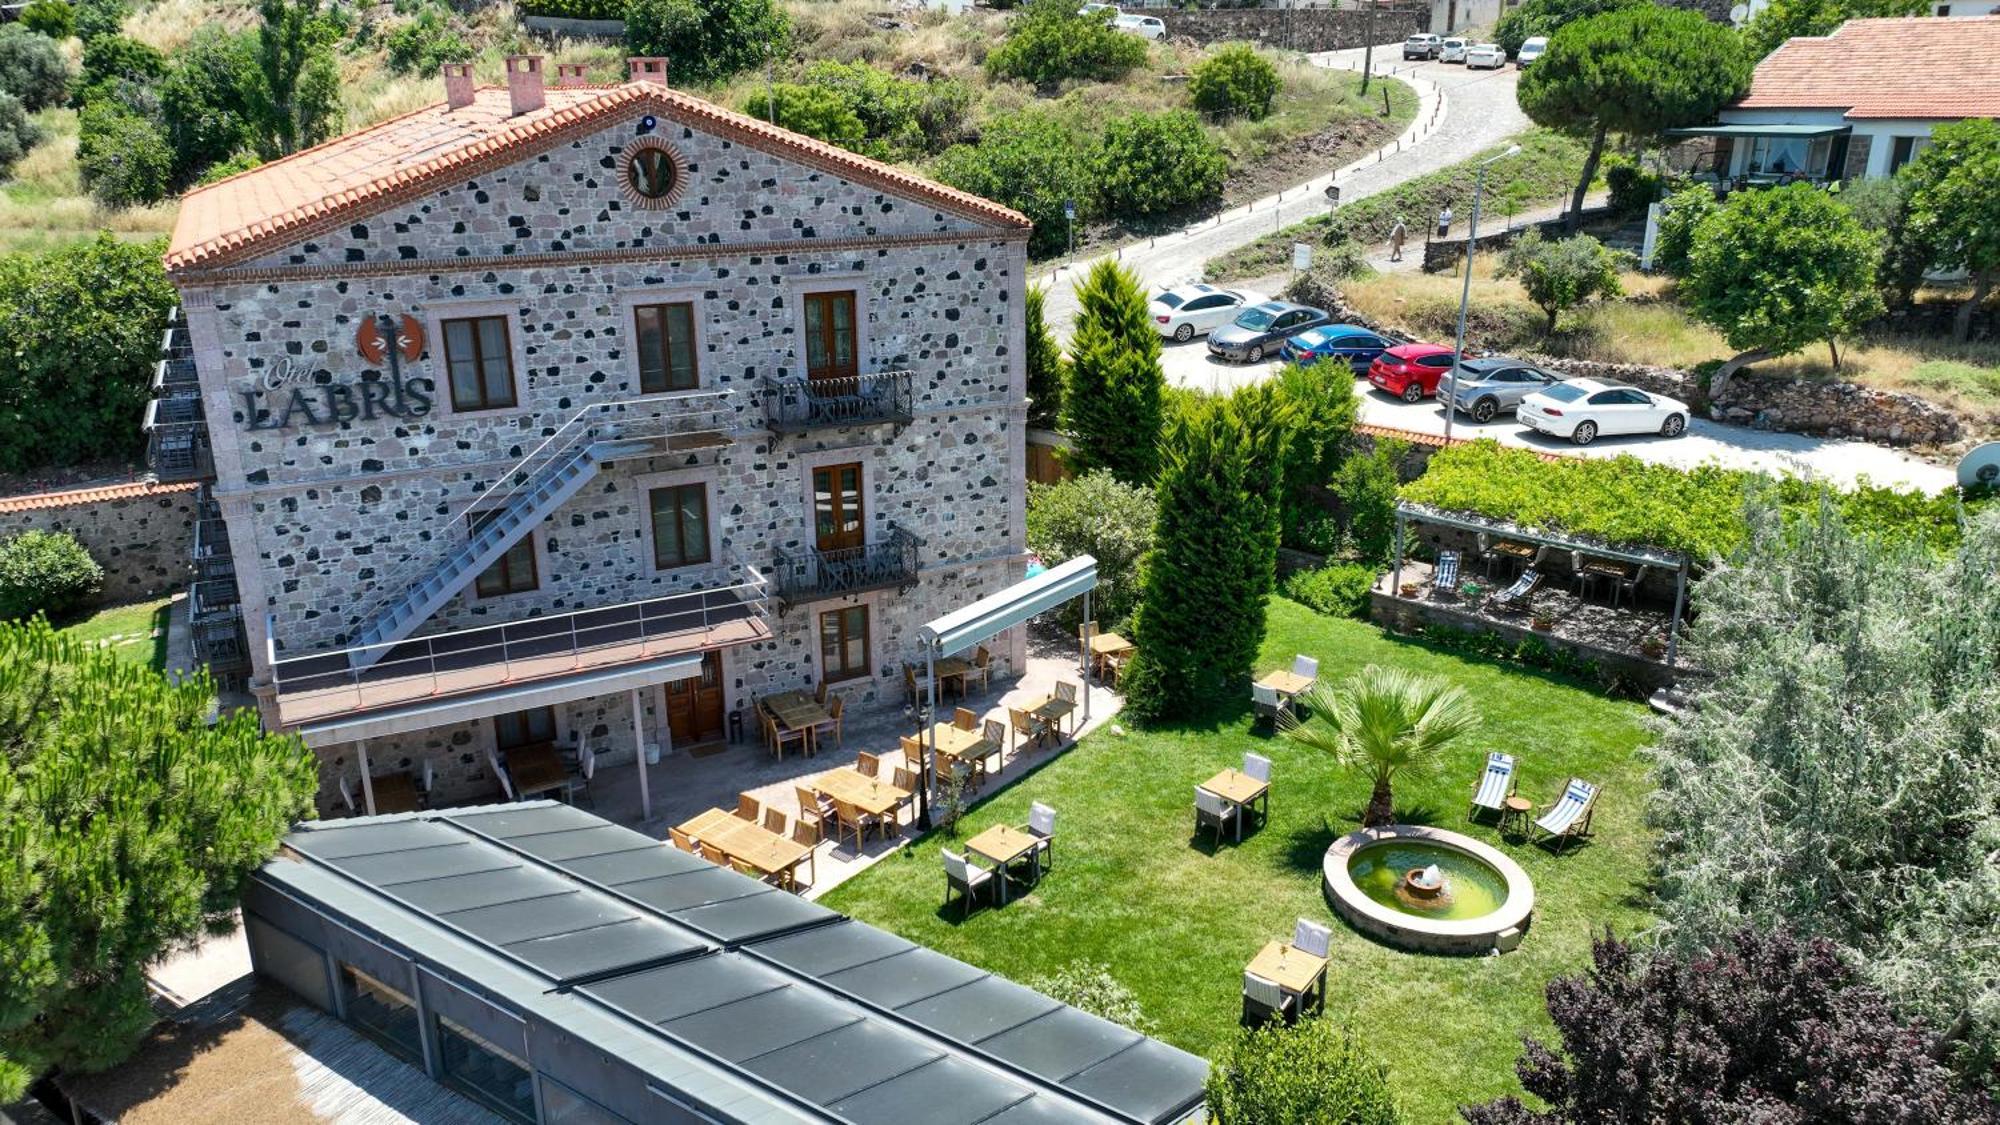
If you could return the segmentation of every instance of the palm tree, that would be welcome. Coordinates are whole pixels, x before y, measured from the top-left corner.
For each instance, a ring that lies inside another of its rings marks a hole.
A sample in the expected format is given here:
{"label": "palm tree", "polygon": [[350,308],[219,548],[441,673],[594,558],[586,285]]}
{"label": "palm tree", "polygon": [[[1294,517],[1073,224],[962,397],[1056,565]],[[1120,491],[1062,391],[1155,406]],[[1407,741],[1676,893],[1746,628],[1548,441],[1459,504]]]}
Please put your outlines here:
{"label": "palm tree", "polygon": [[1312,717],[1303,722],[1288,715],[1282,727],[1287,737],[1302,745],[1326,752],[1340,762],[1370,774],[1374,787],[1363,818],[1364,827],[1373,828],[1394,823],[1392,780],[1403,771],[1431,767],[1448,744],[1475,728],[1480,716],[1464,689],[1440,677],[1422,676],[1403,669],[1369,665],[1337,687],[1323,682],[1306,695]]}

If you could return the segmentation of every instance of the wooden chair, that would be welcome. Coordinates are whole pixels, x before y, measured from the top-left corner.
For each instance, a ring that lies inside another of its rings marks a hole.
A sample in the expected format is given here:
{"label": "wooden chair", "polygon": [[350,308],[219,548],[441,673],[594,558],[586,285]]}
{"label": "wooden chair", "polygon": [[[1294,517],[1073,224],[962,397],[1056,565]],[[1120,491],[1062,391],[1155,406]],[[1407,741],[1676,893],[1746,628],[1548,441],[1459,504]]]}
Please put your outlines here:
{"label": "wooden chair", "polygon": [[766,830],[782,837],[788,834],[787,816],[781,811],[774,807],[767,807],[763,810],[762,827]]}
{"label": "wooden chair", "polygon": [[827,682],[823,678],[816,686],[814,696],[815,701],[823,706],[827,703],[829,696],[829,687]]}
{"label": "wooden chair", "polygon": [[718,866],[730,868],[729,856],[719,848],[704,841],[699,843],[699,853],[702,858]]}
{"label": "wooden chair", "polygon": [[1055,684],[1053,704],[1047,709],[1060,733],[1062,722],[1078,714],[1080,688],[1075,682],[1059,681]]}
{"label": "wooden chair", "polygon": [[787,729],[780,724],[775,716],[767,716],[769,738],[779,760],[783,758],[785,745],[796,741],[802,753],[810,753],[808,742],[809,728]]}
{"label": "wooden chair", "polygon": [[739,794],[738,802],[734,815],[740,819],[747,821],[753,824],[757,823],[761,814],[760,802],[746,794]]}
{"label": "wooden chair", "polygon": [[1116,687],[1122,678],[1134,655],[1134,651],[1128,650],[1123,652],[1107,655],[1100,669],[1100,676],[1104,678],[1109,686]]}
{"label": "wooden chair", "polygon": [[947,881],[944,902],[947,907],[955,894],[961,897],[961,920],[968,918],[974,897],[987,887],[997,885],[993,872],[971,864],[964,856],[946,849],[940,849]]}
{"label": "wooden chair", "polygon": [[921,770],[924,755],[924,749],[922,739],[916,736],[903,736],[900,740],[901,750],[907,764],[913,770]]}
{"label": "wooden chair", "polygon": [[904,810],[913,807],[916,799],[916,791],[918,783],[916,775],[908,769],[898,767],[893,770],[892,783],[896,788],[904,791],[906,795],[899,800],[891,815],[898,815]]}
{"label": "wooden chair", "polygon": [[836,748],[844,748],[842,732],[844,709],[844,699],[840,696],[833,696],[826,706],[830,720],[817,724],[813,729],[814,752],[822,734],[830,729],[836,740]]}
{"label": "wooden chair", "polygon": [[699,846],[688,834],[677,827],[669,828],[671,840],[674,846],[680,850],[695,855],[700,855]]}
{"label": "wooden chair", "polygon": [[955,709],[953,724],[957,729],[970,732],[978,729],[980,720],[976,713],[967,708],[961,707]]}
{"label": "wooden chair", "polygon": [[795,867],[791,888],[798,892],[816,883],[816,847],[821,838],[817,827],[800,820],[794,823],[791,835],[792,840],[808,849],[806,860],[809,869],[806,881],[802,884],[797,880]]}
{"label": "wooden chair", "polygon": [[809,788],[795,785],[795,794],[799,809],[797,822],[802,825],[809,824],[815,834],[815,840],[824,835],[826,825],[820,811],[820,799],[818,794]]}
{"label": "wooden chair", "polygon": [[920,704],[924,700],[923,692],[915,671],[915,666],[906,662],[903,667],[903,679],[906,702],[912,705]]}
{"label": "wooden chair", "polygon": [[1004,751],[1007,740],[1007,725],[996,719],[985,720],[982,736],[984,740],[992,745],[992,754],[997,760],[995,770],[1004,770]]}
{"label": "wooden chair", "polygon": [[1010,726],[1013,737],[1013,748],[1017,754],[1021,736],[1026,735],[1032,743],[1038,745],[1049,733],[1049,724],[1039,717],[1018,708],[1008,708]]}
{"label": "wooden chair", "polygon": [[880,760],[878,755],[867,752],[860,752],[857,756],[855,768],[859,773],[872,778],[880,778]]}
{"label": "wooden chair", "polygon": [[980,645],[976,649],[972,664],[972,671],[964,678],[969,689],[970,680],[977,678],[982,692],[989,691],[992,659],[991,653],[985,645]]}
{"label": "wooden chair", "polygon": [[854,834],[856,851],[861,851],[864,845],[866,829],[870,826],[872,818],[868,817],[852,804],[835,798],[833,802],[836,812],[836,846],[849,830]]}

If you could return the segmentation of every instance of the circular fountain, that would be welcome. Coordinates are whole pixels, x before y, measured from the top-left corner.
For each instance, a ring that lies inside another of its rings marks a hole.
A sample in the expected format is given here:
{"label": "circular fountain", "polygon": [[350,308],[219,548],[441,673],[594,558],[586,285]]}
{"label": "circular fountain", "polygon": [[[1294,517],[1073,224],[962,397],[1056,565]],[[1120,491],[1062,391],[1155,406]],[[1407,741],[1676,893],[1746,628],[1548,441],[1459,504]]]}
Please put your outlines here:
{"label": "circular fountain", "polygon": [[1468,954],[1511,951],[1518,944],[1534,908],[1533,884],[1518,864],[1496,849],[1458,833],[1410,824],[1360,830],[1336,841],[1325,853],[1323,868],[1326,887],[1338,914],[1362,932],[1403,948],[1427,952]]}

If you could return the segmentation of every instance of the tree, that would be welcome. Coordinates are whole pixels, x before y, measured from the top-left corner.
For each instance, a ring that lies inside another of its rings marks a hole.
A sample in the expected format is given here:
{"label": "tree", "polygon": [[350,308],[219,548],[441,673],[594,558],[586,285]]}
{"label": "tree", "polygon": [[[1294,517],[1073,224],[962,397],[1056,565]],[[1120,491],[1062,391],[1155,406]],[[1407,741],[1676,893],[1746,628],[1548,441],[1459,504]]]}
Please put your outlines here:
{"label": "tree", "polygon": [[1289,364],[1280,369],[1273,386],[1286,407],[1288,422],[1280,455],[1281,543],[1303,550],[1329,554],[1333,545],[1321,531],[1332,524],[1323,501],[1348,451],[1361,408],[1350,374],[1343,365],[1321,363],[1308,366]]}
{"label": "tree", "polygon": [[[1093,597],[1093,614],[1110,631],[1116,631],[1135,609],[1139,599],[1141,562],[1153,546],[1158,513],[1153,489],[1120,483],[1106,471],[1096,470],[1053,484],[1029,484],[1025,518],[1027,545],[1050,567],[1086,554],[1096,558],[1099,582]],[[1081,603],[1066,603],[1059,615],[1065,630],[1083,621]]]}
{"label": "tree", "polygon": [[1275,500],[1277,431],[1266,420],[1251,417],[1244,401],[1202,397],[1178,411],[1166,438],[1156,494],[1158,512],[1153,551],[1147,558],[1133,636],[1138,651],[1120,682],[1127,698],[1125,713],[1141,724],[1197,716],[1241,699],[1265,632],[1265,601],[1273,586],[1278,532]]}
{"label": "tree", "polygon": [[1711,377],[1710,398],[1721,399],[1729,379],[1745,364],[1795,351],[1814,341],[1826,341],[1838,369],[1838,338],[1850,334],[1882,310],[1874,285],[1878,243],[1836,199],[1806,183],[1732,194],[1726,204],[1696,227],[1688,269],[1679,293],[1693,316],[1717,329],[1737,352]]}
{"label": "tree", "polygon": [[41,140],[42,132],[17,98],[10,94],[0,92],[0,177],[5,175]]}
{"label": "tree", "polygon": [[1281,82],[1276,67],[1248,43],[1227,43],[1218,47],[1191,69],[1188,84],[1189,94],[1196,109],[1214,117],[1246,117],[1252,120],[1261,120],[1269,115]]}
{"label": "tree", "polygon": [[212,684],[200,676],[176,682],[114,655],[55,634],[44,620],[0,626],[0,741],[10,748],[0,763],[0,895],[0,961],[0,1101],[13,1101],[33,1078],[51,1066],[88,1072],[114,1065],[130,1054],[154,1019],[144,969],[199,934],[229,927],[243,879],[273,854],[289,824],[308,812],[317,781],[314,761],[295,736],[263,734],[254,711],[235,710],[211,720]]}
{"label": "tree", "polygon": [[58,623],[94,603],[102,589],[104,570],[72,534],[31,529],[0,542],[0,620],[26,618],[39,613]]}
{"label": "tree", "polygon": [[1107,209],[1120,216],[1145,217],[1180,208],[1219,196],[1228,171],[1228,159],[1191,110],[1173,110],[1162,113],[1134,113],[1111,121],[1105,130],[1098,156],[1099,191]]}
{"label": "tree", "polygon": [[1694,12],[1645,4],[1595,15],[1565,24],[1551,38],[1548,49],[1519,82],[1518,97],[1522,110],[1538,124],[1590,139],[1590,147],[1572,199],[1571,212],[1580,211],[1611,134],[1643,140],[1668,128],[1705,121],[1746,88],[1752,67],[1735,32]]}
{"label": "tree", "polygon": [[117,96],[129,86],[145,86],[157,81],[166,71],[166,58],[151,46],[115,33],[85,40],[78,83],[78,100],[82,104]]}
{"label": "tree", "polygon": [[165,137],[154,121],[129,109],[119,101],[109,98],[87,103],[79,117],[77,157],[80,178],[93,197],[105,207],[118,208],[155,204],[166,198],[173,180],[174,155]]}
{"label": "tree", "polygon": [[21,23],[0,27],[0,91],[13,95],[31,112],[62,103],[67,96],[71,75],[69,64],[54,41],[46,36],[27,30]]}
{"label": "tree", "polygon": [[1075,472],[1104,468],[1129,485],[1151,485],[1159,465],[1163,417],[1161,400],[1166,380],[1160,363],[1161,343],[1147,314],[1147,299],[1135,275],[1112,261],[1101,259],[1075,288],[1079,309],[1071,342],[1071,364],[1061,412],[1065,430],[1074,442],[1068,459]]}
{"label": "tree", "polygon": [[776,83],[767,90],[759,89],[746,95],[743,108],[751,115],[794,131],[852,150],[859,149],[866,138],[866,131],[862,121],[839,93],[825,88],[787,83]]}
{"label": "tree", "polygon": [[1370,1055],[1362,1038],[1329,1019],[1315,1018],[1290,1027],[1273,1024],[1241,1032],[1214,1063],[1207,1087],[1207,1106],[1215,1125],[1399,1125],[1403,1118],[1396,1105],[1386,1066]]}
{"label": "tree", "polygon": [[1340,685],[1320,683],[1307,693],[1309,719],[1288,718],[1283,725],[1285,737],[1370,777],[1373,789],[1363,817],[1363,827],[1373,828],[1396,823],[1392,782],[1402,773],[1433,769],[1448,745],[1477,728],[1478,710],[1464,689],[1440,677],[1424,676],[1404,668],[1369,665]]}
{"label": "tree", "polygon": [[1925,1029],[1900,1023],[1881,994],[1860,982],[1831,944],[1745,929],[1730,936],[1712,953],[1666,953],[1645,959],[1609,935],[1594,943],[1592,968],[1581,976],[1557,978],[1546,989],[1547,1006],[1560,1038],[1560,1048],[1530,1038],[1516,1068],[1525,1089],[1549,1107],[1535,1112],[1511,1096],[1463,1111],[1470,1125],[1671,1125],[1716,1122],[1833,1125],[1875,1125],[1896,1122],[1960,1125],[1994,1121],[1992,1102],[1954,1090],[1951,1073],[1925,1053]]}
{"label": "tree", "polygon": [[1023,80],[1039,86],[1051,86],[1066,80],[1115,81],[1147,59],[1147,41],[1114,28],[1107,15],[1082,13],[1071,0],[1036,0],[1010,20],[1006,40],[986,57],[985,68],[994,78]]}
{"label": "tree", "polygon": [[76,15],[74,6],[64,0],[35,0],[23,9],[20,16],[20,24],[28,30],[58,41],[69,38],[75,33]]}
{"label": "tree", "polygon": [[254,88],[262,79],[255,60],[255,39],[248,35],[213,26],[203,28],[175,55],[168,72],[158,88],[159,116],[165,139],[173,154],[172,182],[177,186],[189,185],[211,166],[227,160],[253,145]]}
{"label": "tree", "polygon": [[1653,263],[1656,268],[1674,276],[1685,275],[1694,241],[1694,231],[1700,222],[1718,209],[1714,189],[1704,184],[1693,184],[1672,193],[1664,202],[1659,224]]}
{"label": "tree", "polygon": [[1751,57],[1760,61],[1792,38],[1829,36],[1849,19],[1899,17],[1927,14],[1929,7],[1925,0],[1772,0],[1741,30]]}
{"label": "tree", "polygon": [[1507,9],[1496,25],[1494,39],[1510,56],[1516,55],[1528,37],[1552,37],[1562,26],[1588,17],[1638,5],[1645,0],[1523,0],[1519,4]]}
{"label": "tree", "polygon": [[939,153],[960,138],[972,97],[964,82],[950,78],[908,79],[861,61],[847,63],[825,60],[813,63],[806,71],[805,83],[835,93],[860,120],[873,147],[882,156],[892,158]]}
{"label": "tree", "polygon": [[1025,109],[995,116],[985,127],[977,143],[955,145],[940,156],[934,171],[943,182],[1014,208],[1034,222],[1029,244],[1030,253],[1041,258],[1060,254],[1067,244],[1072,223],[1064,212],[1066,202],[1075,205],[1077,222],[1088,222],[1097,212],[1094,147],[1058,115],[1042,109]]}
{"label": "tree", "polygon": [[[1931,262],[1931,252],[1922,242],[1910,219],[1909,199],[1915,182],[1907,175],[1863,178],[1844,184],[1838,198],[1853,214],[1863,229],[1875,235],[1882,248],[1876,278],[1885,304],[1895,309],[1910,306]],[[1660,243],[1665,243],[1665,227],[1663,223]]]}
{"label": "tree", "polygon": [[1971,318],[2000,278],[2000,123],[1991,118],[1971,118],[1934,127],[1930,145],[1899,174],[1909,180],[1908,221],[1915,242],[1927,250],[1935,267],[1969,271],[1974,290],[1954,314],[1953,341],[1963,344],[1969,337]]}
{"label": "tree", "polygon": [[337,132],[341,119],[339,70],[330,49],[336,33],[318,11],[318,0],[258,0],[261,23],[257,31],[256,62],[259,79],[251,93],[258,153],[267,160],[317,144]]}
{"label": "tree", "polygon": [[715,83],[787,54],[791,30],[789,17],[774,0],[630,0],[625,11],[625,36],[629,55],[671,57],[678,80],[693,84]]}
{"label": "tree", "polygon": [[1054,427],[1060,418],[1068,372],[1060,347],[1045,320],[1046,289],[1037,284],[1027,286],[1024,309],[1026,342],[1025,368],[1030,422],[1046,428]]}
{"label": "tree", "polygon": [[1543,338],[1554,332],[1560,314],[1598,297],[1616,297],[1623,293],[1619,275],[1622,257],[1591,236],[1581,234],[1559,240],[1548,240],[1532,228],[1507,248],[1503,255],[1499,275],[1518,278],[1528,299],[1544,312]]}

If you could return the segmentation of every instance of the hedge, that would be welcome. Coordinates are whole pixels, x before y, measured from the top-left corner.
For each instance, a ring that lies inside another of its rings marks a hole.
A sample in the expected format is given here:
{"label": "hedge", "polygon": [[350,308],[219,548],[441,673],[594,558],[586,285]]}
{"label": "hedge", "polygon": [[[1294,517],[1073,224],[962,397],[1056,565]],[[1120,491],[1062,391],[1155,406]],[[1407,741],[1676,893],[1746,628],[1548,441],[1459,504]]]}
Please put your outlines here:
{"label": "hedge", "polygon": [[518,14],[524,16],[585,20],[624,20],[626,11],[626,0],[522,0],[517,5]]}

